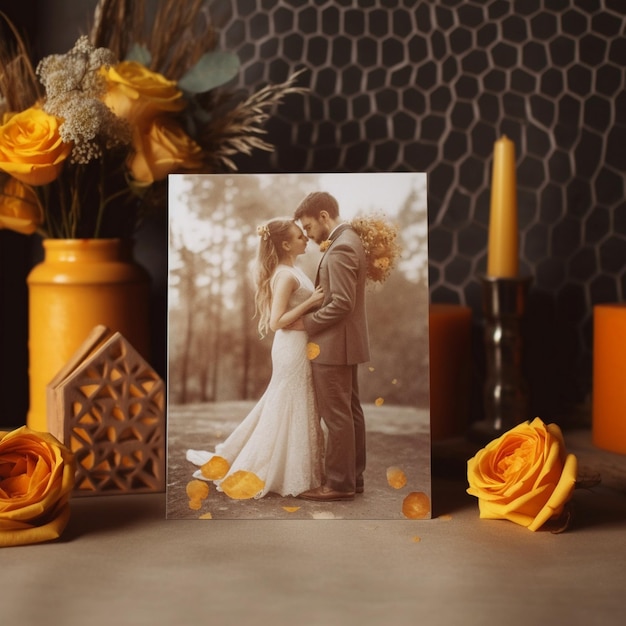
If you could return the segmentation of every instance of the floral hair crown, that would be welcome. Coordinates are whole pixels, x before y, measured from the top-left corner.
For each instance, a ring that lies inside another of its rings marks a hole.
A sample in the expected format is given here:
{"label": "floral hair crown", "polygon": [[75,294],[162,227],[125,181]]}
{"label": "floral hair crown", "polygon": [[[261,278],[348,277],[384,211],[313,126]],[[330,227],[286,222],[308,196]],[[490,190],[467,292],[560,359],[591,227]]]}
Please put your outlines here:
{"label": "floral hair crown", "polygon": [[257,226],[257,234],[265,241],[269,239],[270,237],[270,232],[269,228],[267,224]]}

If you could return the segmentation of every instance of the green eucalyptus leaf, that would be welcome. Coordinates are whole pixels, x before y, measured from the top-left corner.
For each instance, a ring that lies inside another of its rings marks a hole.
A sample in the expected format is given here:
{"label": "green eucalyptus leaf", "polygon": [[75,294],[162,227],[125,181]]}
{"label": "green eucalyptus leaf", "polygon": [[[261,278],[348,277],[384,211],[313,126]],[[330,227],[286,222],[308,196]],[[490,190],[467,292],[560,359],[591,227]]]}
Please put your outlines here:
{"label": "green eucalyptus leaf", "polygon": [[144,46],[140,44],[134,43],[128,52],[125,59],[127,61],[133,61],[141,64],[147,67],[151,64],[151,54],[149,50]]}
{"label": "green eucalyptus leaf", "polygon": [[224,84],[236,76],[240,68],[239,59],[236,54],[222,51],[214,51],[203,54],[195,65],[187,71],[183,77],[178,81],[179,88],[189,93],[203,93]]}

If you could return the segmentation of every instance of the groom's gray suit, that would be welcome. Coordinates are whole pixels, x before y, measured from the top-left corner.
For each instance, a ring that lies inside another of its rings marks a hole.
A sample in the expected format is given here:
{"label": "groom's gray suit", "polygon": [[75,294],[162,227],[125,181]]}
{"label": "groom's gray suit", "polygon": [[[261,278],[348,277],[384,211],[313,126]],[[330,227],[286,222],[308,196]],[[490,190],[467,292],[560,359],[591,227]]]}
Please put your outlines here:
{"label": "groom's gray suit", "polygon": [[324,301],[319,309],[304,316],[303,321],[311,343],[319,345],[319,355],[311,361],[319,413],[329,432],[325,460],[326,484],[333,489],[342,492],[354,492],[362,484],[365,465],[365,424],[358,391],[358,365],[370,359],[365,304],[366,262],[362,243],[356,232],[347,224],[340,224],[331,235],[331,243],[321,259],[316,278],[316,285],[321,285],[325,296]]}

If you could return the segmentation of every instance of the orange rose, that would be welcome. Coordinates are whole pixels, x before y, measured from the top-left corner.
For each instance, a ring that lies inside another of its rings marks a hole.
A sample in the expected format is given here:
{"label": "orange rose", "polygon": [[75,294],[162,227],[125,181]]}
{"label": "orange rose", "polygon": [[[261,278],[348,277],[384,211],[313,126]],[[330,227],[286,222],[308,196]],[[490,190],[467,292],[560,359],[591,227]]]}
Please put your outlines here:
{"label": "orange rose", "polygon": [[104,100],[105,104],[119,117],[123,118],[133,125],[144,125],[157,115],[167,112],[177,112],[183,109],[185,105],[182,95],[175,82],[167,79],[160,74],[151,71],[139,63],[131,61],[125,61],[113,66],[101,70],[107,81],[107,90]]}
{"label": "orange rose", "polygon": [[554,424],[545,425],[539,417],[530,422],[521,423],[491,442],[468,461],[467,474],[469,484],[468,493],[478,498],[480,517],[486,519],[507,519],[535,531],[552,518],[558,518],[572,494],[577,478],[577,458],[571,454],[566,454],[564,441],[560,428]]}
{"label": "orange rose", "polygon": [[145,133],[138,131],[134,133],[133,142],[134,151],[129,158],[128,165],[133,177],[138,183],[147,185],[159,180],[166,178],[168,174],[181,170],[198,169],[202,164],[202,150],[199,145],[192,140],[175,121],[166,118],[154,120]]}
{"label": "orange rose", "polygon": [[32,107],[10,117],[0,128],[0,169],[26,184],[33,185],[44,185],[56,179],[60,172],[64,162],[71,152],[71,145],[63,142],[59,134],[60,119],[46,113],[40,107]]}
{"label": "orange rose", "polygon": [[34,432],[25,426],[11,432],[0,432],[0,546],[6,546],[36,543],[58,538],[69,520],[69,501],[74,484],[75,467],[73,454],[50,434]]}
{"label": "orange rose", "polygon": [[14,178],[9,177],[0,190],[0,229],[5,228],[24,234],[32,234],[42,222],[42,214],[37,196],[32,189]]}

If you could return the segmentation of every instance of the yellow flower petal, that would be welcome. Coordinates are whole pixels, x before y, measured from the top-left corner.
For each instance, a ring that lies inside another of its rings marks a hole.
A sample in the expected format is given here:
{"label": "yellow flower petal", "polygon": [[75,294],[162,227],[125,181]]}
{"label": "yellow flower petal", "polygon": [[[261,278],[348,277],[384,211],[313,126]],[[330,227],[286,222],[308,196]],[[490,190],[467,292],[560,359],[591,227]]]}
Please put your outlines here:
{"label": "yellow flower petal", "polygon": [[308,360],[313,360],[319,356],[320,352],[320,347],[317,343],[309,342],[306,347],[306,352]]}
{"label": "yellow flower petal", "polygon": [[227,474],[230,468],[230,465],[228,461],[222,457],[215,455],[209,461],[203,464],[200,469],[202,476],[209,480],[220,480]]}
{"label": "yellow flower petal", "polygon": [[422,492],[412,492],[407,495],[403,502],[402,508],[402,512],[405,517],[409,519],[423,519],[427,518],[430,512],[430,501],[428,496]]}
{"label": "yellow flower petal", "polygon": [[212,514],[211,515],[210,511],[199,516],[198,519],[213,519]]}
{"label": "yellow flower petal", "polygon": [[395,489],[400,489],[407,484],[407,479],[406,475],[402,469],[396,466],[392,466],[386,469],[386,475],[388,484]]}
{"label": "yellow flower petal", "polygon": [[564,505],[570,499],[576,483],[577,477],[578,465],[577,458],[570,453],[566,458],[565,464],[559,482],[553,492],[551,497],[532,523],[528,527],[530,531],[535,531],[551,518],[558,517],[563,511]]}
{"label": "yellow flower petal", "polygon": [[299,510],[302,507],[296,506],[284,506],[282,507],[286,512],[291,513],[293,513]]}
{"label": "yellow flower petal", "polygon": [[187,484],[186,488],[186,492],[190,500],[202,500],[207,498],[209,494],[209,485],[205,482],[200,480],[194,479]]}
{"label": "yellow flower petal", "polygon": [[379,407],[383,405],[384,404],[384,400],[382,397],[378,397],[377,399],[376,397],[375,403],[374,401],[375,406]]}
{"label": "yellow flower petal", "polygon": [[230,475],[221,482],[220,487],[227,496],[233,499],[249,499],[254,497],[261,492],[265,484],[261,479],[257,477],[254,473],[240,470]]}

